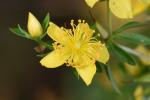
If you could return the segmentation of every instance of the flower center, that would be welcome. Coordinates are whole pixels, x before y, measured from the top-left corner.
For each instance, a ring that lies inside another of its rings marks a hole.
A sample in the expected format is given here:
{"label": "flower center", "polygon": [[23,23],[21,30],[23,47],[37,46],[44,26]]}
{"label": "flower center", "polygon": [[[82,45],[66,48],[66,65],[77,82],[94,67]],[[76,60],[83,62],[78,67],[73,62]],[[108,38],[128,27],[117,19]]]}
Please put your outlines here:
{"label": "flower center", "polygon": [[77,42],[76,44],[75,42],[75,47],[76,49],[80,49],[81,45],[81,43]]}

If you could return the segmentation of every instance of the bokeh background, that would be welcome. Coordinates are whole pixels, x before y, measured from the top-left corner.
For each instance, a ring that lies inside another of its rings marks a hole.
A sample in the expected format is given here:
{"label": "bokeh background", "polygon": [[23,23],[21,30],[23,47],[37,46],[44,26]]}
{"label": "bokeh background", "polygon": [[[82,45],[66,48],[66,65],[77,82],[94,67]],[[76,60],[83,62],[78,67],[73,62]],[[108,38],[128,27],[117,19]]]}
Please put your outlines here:
{"label": "bokeh background", "polygon": [[[101,81],[108,81],[107,79],[99,78],[100,74],[98,74],[94,77],[93,82],[88,88],[81,79],[78,80],[72,72],[65,67],[62,67],[54,69],[49,69],[42,67],[39,63],[40,58],[36,57],[36,54],[33,48],[37,44],[32,41],[19,37],[10,32],[9,28],[19,24],[26,29],[27,19],[28,12],[31,11],[39,20],[43,19],[47,12],[50,12],[51,20],[59,25],[63,25],[68,22],[72,19],[84,19],[91,23],[89,11],[89,7],[85,4],[84,0],[1,0],[0,7],[0,66],[0,100],[133,100],[132,94],[130,95],[126,94],[122,95],[119,95],[108,87],[104,85]],[[92,9],[93,15],[107,30],[107,21],[105,3],[101,3],[103,4],[98,4]],[[123,20],[119,20],[115,19],[114,22],[114,28],[125,22]],[[127,88],[123,91],[131,90],[131,93],[136,88],[131,84],[127,84]],[[141,20],[149,17],[145,17],[145,14],[143,14],[135,19],[137,20]]]}

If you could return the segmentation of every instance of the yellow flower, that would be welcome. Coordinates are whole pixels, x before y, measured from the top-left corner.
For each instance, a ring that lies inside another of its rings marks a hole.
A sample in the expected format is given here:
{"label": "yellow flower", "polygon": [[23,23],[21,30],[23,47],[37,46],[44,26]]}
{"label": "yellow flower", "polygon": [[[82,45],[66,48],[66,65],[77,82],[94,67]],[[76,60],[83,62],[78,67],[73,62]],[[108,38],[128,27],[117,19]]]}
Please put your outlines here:
{"label": "yellow flower", "polygon": [[150,50],[144,47],[143,45],[139,45],[135,50],[137,53],[138,51],[138,56],[144,65],[150,65]]}
{"label": "yellow flower", "polygon": [[109,58],[109,54],[105,44],[103,44],[99,41],[98,41],[93,37],[94,30],[90,29],[89,25],[83,21],[79,20],[79,22],[77,26],[75,25],[73,19],[71,22],[72,29],[68,29],[61,27],[61,28],[54,24],[55,23],[50,22],[49,27],[47,31],[48,35],[55,41],[53,45],[54,49],[54,50],[41,60],[40,63],[44,66],[48,68],[55,68],[60,66],[66,63],[67,66],[71,66],[75,68],[80,76],[87,85],[89,85],[91,82],[93,77],[96,72],[96,67],[95,62],[96,60],[100,62],[105,63],[107,62]]}
{"label": "yellow flower", "polygon": [[133,8],[133,14],[134,16],[142,12],[147,9],[150,5],[150,0],[132,0]]}
{"label": "yellow flower", "polygon": [[134,76],[138,76],[141,72],[141,70],[140,66],[136,65],[131,65],[127,63],[125,63],[125,67],[128,73]]}
{"label": "yellow flower", "polygon": [[30,12],[29,11],[28,20],[28,26],[27,24],[28,31],[33,38],[40,37],[38,36],[42,35],[43,31],[42,27],[40,23],[34,15]]}
{"label": "yellow flower", "polygon": [[[112,13],[119,18],[128,19],[128,18],[132,18],[136,15],[142,12],[150,6],[150,0],[109,0],[109,7]],[[85,0],[88,5],[92,8],[98,0]]]}
{"label": "yellow flower", "polygon": [[135,100],[142,100],[143,99],[144,91],[143,87],[140,85],[136,88],[136,89],[134,93]]}
{"label": "yellow flower", "polygon": [[90,5],[91,9],[95,4],[95,3],[99,1],[100,0],[85,0],[85,1],[89,7]]}
{"label": "yellow flower", "polygon": [[111,10],[114,15],[120,18],[124,18],[124,19],[128,18],[132,18],[136,15],[142,12],[150,6],[150,3],[147,2],[147,3],[140,2],[143,0],[139,1],[141,0],[110,0],[109,2],[109,6]]}

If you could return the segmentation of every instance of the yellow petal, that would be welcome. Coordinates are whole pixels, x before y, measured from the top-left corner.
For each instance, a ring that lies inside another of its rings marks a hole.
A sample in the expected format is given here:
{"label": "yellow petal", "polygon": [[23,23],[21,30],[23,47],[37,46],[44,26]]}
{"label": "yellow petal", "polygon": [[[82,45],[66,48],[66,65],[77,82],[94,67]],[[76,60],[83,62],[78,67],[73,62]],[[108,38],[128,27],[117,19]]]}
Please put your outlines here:
{"label": "yellow petal", "polygon": [[88,55],[80,53],[76,53],[78,54],[74,55],[73,60],[73,64],[75,65],[79,65],[75,67],[82,67],[88,65],[90,64],[88,63],[94,63],[96,61],[91,60],[91,59]]}
{"label": "yellow petal", "polygon": [[102,63],[106,64],[106,63],[109,59],[109,53],[107,47],[103,44],[96,42],[98,43],[91,43],[89,44],[88,53],[92,55],[96,60]]}
{"label": "yellow petal", "polygon": [[88,5],[89,6],[92,8],[95,4],[95,3],[99,1],[100,0],[85,0],[85,1]]}
{"label": "yellow petal", "polygon": [[132,8],[131,1],[132,0],[109,0],[109,7],[112,13],[119,18],[133,18]]}
{"label": "yellow petal", "polygon": [[65,62],[69,57],[70,56],[66,53],[68,52],[63,49],[61,50],[57,49],[53,51],[43,58],[40,62],[42,65],[48,68],[55,68],[60,66],[64,64]]}
{"label": "yellow petal", "polygon": [[75,33],[74,36],[76,40],[77,41],[81,39],[82,37],[82,40],[86,41],[87,40],[88,40],[93,36],[94,30],[90,29],[89,25],[86,23],[79,23],[76,28],[75,32],[73,33]]}
{"label": "yellow petal", "polygon": [[95,64],[91,63],[93,64],[88,64],[87,66],[83,67],[76,67],[76,69],[78,73],[86,84],[86,85],[90,85],[90,83],[91,83],[94,76],[96,72],[96,68]]}
{"label": "yellow petal", "polygon": [[[133,14],[136,15],[142,12],[147,9],[150,4],[149,2],[148,4],[148,0],[146,4],[146,0],[144,4],[144,0],[132,0],[133,8]],[[142,3],[142,1],[143,1],[143,2]]]}
{"label": "yellow petal", "polygon": [[60,28],[55,24],[51,22],[50,21],[49,26],[47,32],[50,37],[54,40],[62,44],[67,44],[69,40],[69,36],[68,35],[64,30]]}
{"label": "yellow petal", "polygon": [[40,23],[33,14],[29,12],[28,19],[28,23],[27,28],[28,26],[28,31],[34,39],[34,37],[39,37],[43,32],[43,31],[42,27]]}

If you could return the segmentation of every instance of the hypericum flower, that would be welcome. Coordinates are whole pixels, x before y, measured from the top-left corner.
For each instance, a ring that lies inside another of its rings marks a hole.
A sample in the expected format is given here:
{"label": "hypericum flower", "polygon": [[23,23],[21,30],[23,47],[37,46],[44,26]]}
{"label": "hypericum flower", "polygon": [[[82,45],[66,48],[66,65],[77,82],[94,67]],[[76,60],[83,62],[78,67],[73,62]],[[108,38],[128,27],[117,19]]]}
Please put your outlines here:
{"label": "hypericum flower", "polygon": [[135,100],[142,100],[144,95],[144,90],[142,86],[140,85],[138,86],[137,87],[134,92],[134,94]]}
{"label": "hypericum flower", "polygon": [[33,38],[35,38],[41,36],[43,32],[43,29],[40,23],[34,15],[30,12],[29,11],[28,20],[28,26],[27,24],[28,31]]}
{"label": "hypericum flower", "polygon": [[61,28],[51,22],[49,23],[49,27],[47,31],[48,35],[55,41],[53,45],[54,49],[54,50],[41,60],[40,63],[44,66],[48,68],[55,68],[60,66],[66,63],[67,66],[71,66],[75,68],[80,76],[84,81],[88,86],[91,82],[93,77],[96,72],[96,68],[95,61],[97,61],[101,62],[105,64],[108,60],[109,58],[109,54],[105,44],[103,44],[99,41],[98,41],[93,37],[94,30],[90,29],[89,25],[83,21],[79,20],[79,22],[77,26],[75,25],[73,19],[71,22],[72,29],[68,29],[61,27]]}
{"label": "hypericum flower", "polygon": [[130,75],[134,76],[138,76],[141,72],[141,67],[138,65],[131,65],[127,63],[123,64],[125,65],[125,68]]}
{"label": "hypericum flower", "polygon": [[140,45],[136,47],[138,48],[135,49],[135,52],[137,52],[137,55],[140,59],[144,65],[150,65],[150,50],[143,46],[144,45]]}
{"label": "hypericum flower", "polygon": [[[136,15],[142,12],[150,6],[150,0],[109,0],[109,7],[112,13],[119,18],[123,18],[124,19],[128,18],[132,18]],[[85,0],[87,4],[91,7],[95,6],[93,5],[99,0]]]}
{"label": "hypericum flower", "polygon": [[89,7],[90,5],[91,9],[95,4],[95,3],[99,1],[100,0],[85,0]]}
{"label": "hypericum flower", "polygon": [[109,3],[109,7],[113,14],[118,17],[121,18],[125,19],[129,18],[133,18],[133,17],[147,9],[150,5],[150,3],[146,2],[148,3],[140,2],[143,0],[110,0]]}

